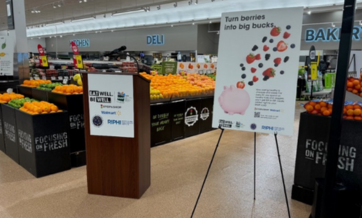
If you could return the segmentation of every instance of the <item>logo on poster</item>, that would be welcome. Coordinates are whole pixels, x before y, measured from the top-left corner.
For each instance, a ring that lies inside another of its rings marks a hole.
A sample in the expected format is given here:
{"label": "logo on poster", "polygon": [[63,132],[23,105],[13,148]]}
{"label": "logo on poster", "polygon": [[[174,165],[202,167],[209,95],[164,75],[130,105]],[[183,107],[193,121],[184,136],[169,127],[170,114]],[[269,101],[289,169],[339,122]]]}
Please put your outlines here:
{"label": "logo on poster", "polygon": [[219,127],[224,128],[232,128],[233,123],[232,122],[232,121],[219,120]]}
{"label": "logo on poster", "polygon": [[100,112],[104,115],[115,115],[120,116],[121,115],[121,111],[102,111]]}
{"label": "logo on poster", "polygon": [[250,128],[253,130],[257,129],[257,125],[254,123],[252,124],[251,124]]}
{"label": "logo on poster", "polygon": [[103,119],[99,116],[94,116],[92,120],[94,125],[94,126],[99,127],[103,124]]}
{"label": "logo on poster", "polygon": [[242,123],[237,121],[236,124],[236,128],[243,128],[244,127],[244,123],[243,125]]}
{"label": "logo on poster", "polygon": [[112,109],[120,109],[123,107],[121,106],[114,106],[104,105],[102,104],[100,105],[101,109],[107,109],[105,108]]}
{"label": "logo on poster", "polygon": [[200,116],[201,119],[205,121],[206,120],[208,119],[209,115],[209,109],[205,107],[205,108],[202,109]]}
{"label": "logo on poster", "polygon": [[133,125],[133,121],[125,120],[114,120],[108,119],[107,122],[108,124],[113,125],[125,125],[123,126]]}
{"label": "logo on poster", "polygon": [[190,127],[194,125],[198,120],[198,112],[196,108],[195,107],[192,107],[188,108],[185,114],[185,124]]}

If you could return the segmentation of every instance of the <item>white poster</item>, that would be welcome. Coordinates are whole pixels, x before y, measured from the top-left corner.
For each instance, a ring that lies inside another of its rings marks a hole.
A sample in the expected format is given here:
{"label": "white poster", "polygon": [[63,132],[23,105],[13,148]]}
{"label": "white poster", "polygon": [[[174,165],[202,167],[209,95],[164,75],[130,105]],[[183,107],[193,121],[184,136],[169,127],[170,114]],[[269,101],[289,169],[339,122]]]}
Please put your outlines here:
{"label": "white poster", "polygon": [[15,73],[13,71],[14,51],[14,41],[13,37],[5,36],[0,36],[0,76],[5,76],[3,75],[11,76]]}
{"label": "white poster", "polygon": [[228,129],[266,133],[276,133],[284,135],[292,135],[293,133],[296,93],[301,37],[303,8],[278,9],[224,13],[221,18],[218,69],[216,80],[213,120],[213,127],[220,127]]}
{"label": "white poster", "polygon": [[134,105],[133,82],[133,77],[128,75],[110,75],[88,74],[89,96],[90,131],[90,135],[134,138]]}

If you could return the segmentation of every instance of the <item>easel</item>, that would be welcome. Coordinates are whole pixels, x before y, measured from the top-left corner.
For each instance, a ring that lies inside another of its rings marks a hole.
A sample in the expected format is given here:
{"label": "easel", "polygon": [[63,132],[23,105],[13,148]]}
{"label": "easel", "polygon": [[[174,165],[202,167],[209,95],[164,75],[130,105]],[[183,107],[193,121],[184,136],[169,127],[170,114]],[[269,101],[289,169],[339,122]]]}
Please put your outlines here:
{"label": "easel", "polygon": [[[215,155],[219,146],[222,136],[224,132],[224,129],[219,126],[219,129],[221,129],[221,132],[212,157],[202,185],[196,202],[194,207],[190,218],[193,218],[196,209],[203,190],[206,181],[212,164],[215,157]],[[277,132],[274,134],[277,151],[279,163],[283,185],[285,197],[287,208],[289,218],[291,218],[289,205],[286,190],[285,183],[282,166],[279,149],[279,146],[277,136]],[[256,132],[254,132],[254,202],[256,199]]]}

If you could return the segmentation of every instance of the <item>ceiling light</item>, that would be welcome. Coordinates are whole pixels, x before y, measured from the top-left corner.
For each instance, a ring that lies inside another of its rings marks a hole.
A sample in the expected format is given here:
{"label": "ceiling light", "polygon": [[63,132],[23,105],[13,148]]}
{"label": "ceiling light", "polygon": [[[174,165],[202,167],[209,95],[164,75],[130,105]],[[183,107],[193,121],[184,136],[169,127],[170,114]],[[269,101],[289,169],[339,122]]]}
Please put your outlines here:
{"label": "ceiling light", "polygon": [[82,3],[82,1],[80,0],[79,3]]}
{"label": "ceiling light", "polygon": [[64,36],[60,35],[60,39],[61,38]]}
{"label": "ceiling light", "polygon": [[37,37],[40,39],[41,39],[41,37]]}
{"label": "ceiling light", "polygon": [[361,27],[362,25],[362,21],[360,19],[359,24]]}
{"label": "ceiling light", "polygon": [[335,25],[334,22],[333,24],[332,22],[331,25],[334,29]]}
{"label": "ceiling light", "polygon": [[76,34],[73,34],[74,37]]}
{"label": "ceiling light", "polygon": [[84,0],[84,3],[88,2],[86,1],[88,0]]}
{"label": "ceiling light", "polygon": [[307,14],[309,15],[313,12],[310,11],[308,11]]}
{"label": "ceiling light", "polygon": [[114,32],[114,30],[111,30],[111,32]]}
{"label": "ceiling light", "polygon": [[172,28],[174,25],[171,25]]}
{"label": "ceiling light", "polygon": [[212,22],[213,21],[208,22],[211,24]]}
{"label": "ceiling light", "polygon": [[57,7],[57,6],[53,4],[53,8],[56,9]]}
{"label": "ceiling light", "polygon": [[89,17],[91,18],[86,18],[74,20],[70,21],[72,22],[77,22],[90,20],[94,20],[95,18],[96,17]]}
{"label": "ceiling light", "polygon": [[195,23],[192,23],[192,25],[195,25]]}
{"label": "ceiling light", "polygon": [[34,10],[32,10],[31,13],[34,13]]}
{"label": "ceiling light", "polygon": [[128,14],[142,12],[144,12],[144,10],[138,10],[134,11],[130,11],[117,13],[112,14],[112,16],[116,16]]}

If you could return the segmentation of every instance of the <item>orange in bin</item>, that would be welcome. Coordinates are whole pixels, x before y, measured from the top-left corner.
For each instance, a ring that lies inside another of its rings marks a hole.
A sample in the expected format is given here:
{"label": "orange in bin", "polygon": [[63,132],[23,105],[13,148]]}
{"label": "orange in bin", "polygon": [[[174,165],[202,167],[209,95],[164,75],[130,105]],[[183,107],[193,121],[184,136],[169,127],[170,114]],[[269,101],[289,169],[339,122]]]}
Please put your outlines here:
{"label": "orange in bin", "polygon": [[35,102],[29,103],[31,102],[25,102],[23,106],[19,110],[33,115],[44,114],[60,112],[62,112],[62,110],[59,110],[57,106],[48,102],[42,101],[40,102]]}
{"label": "orange in bin", "polygon": [[57,93],[70,95],[73,94],[83,94],[83,88],[82,86],[78,86],[71,84],[72,85],[66,85],[54,87],[56,88],[51,92]]}

